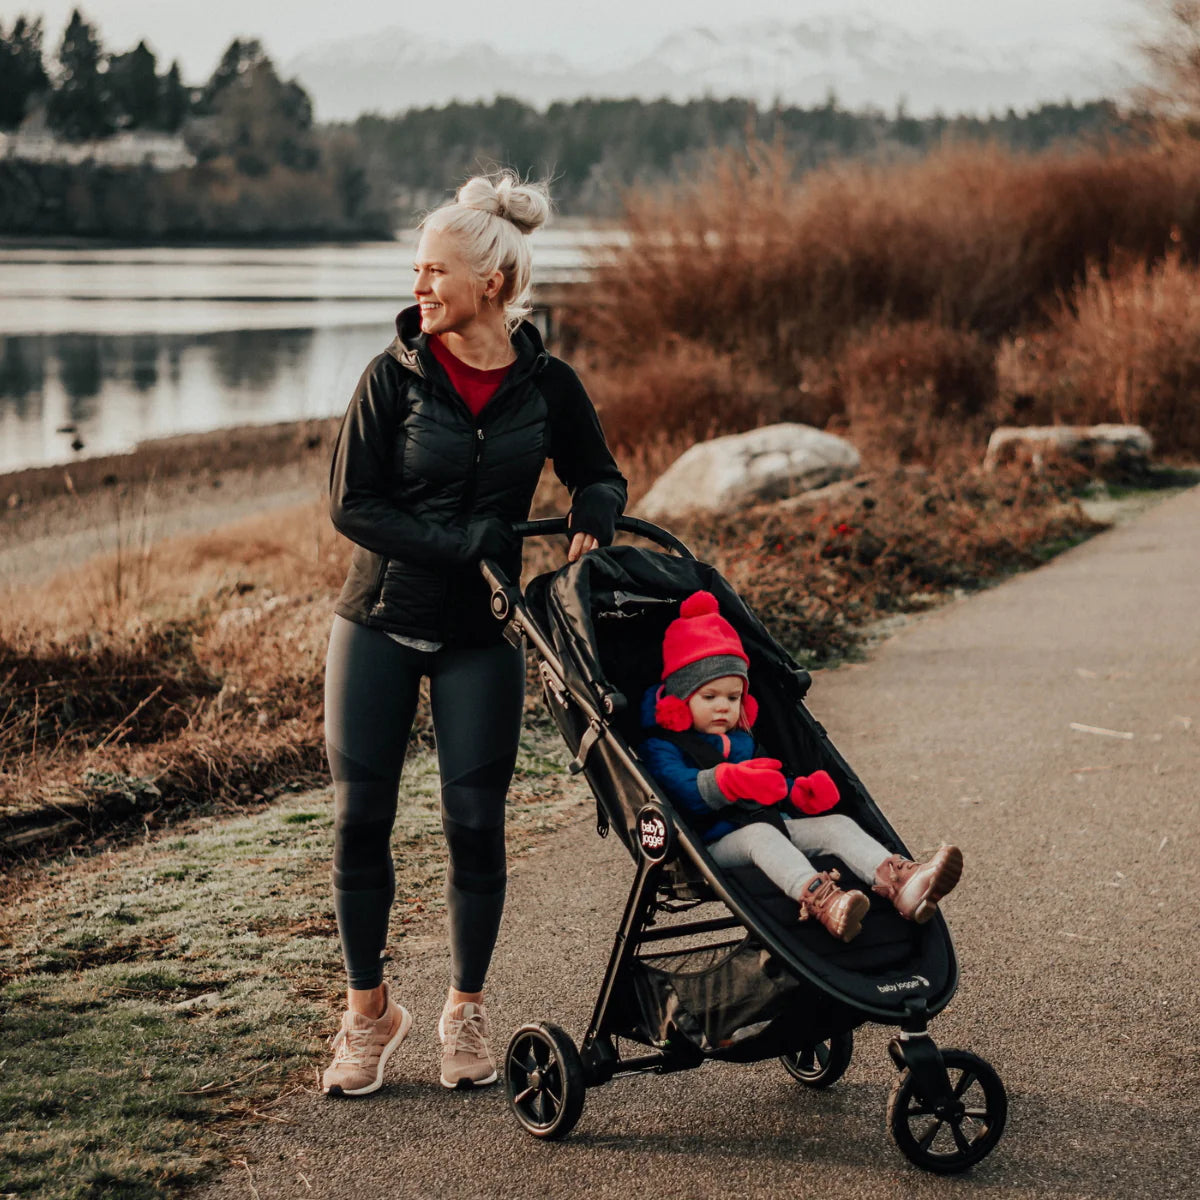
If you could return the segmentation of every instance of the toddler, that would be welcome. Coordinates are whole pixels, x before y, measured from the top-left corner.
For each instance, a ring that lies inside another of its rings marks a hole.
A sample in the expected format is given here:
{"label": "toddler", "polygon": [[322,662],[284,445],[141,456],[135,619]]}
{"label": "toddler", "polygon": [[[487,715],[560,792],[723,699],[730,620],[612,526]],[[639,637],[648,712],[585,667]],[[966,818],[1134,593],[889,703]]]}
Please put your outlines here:
{"label": "toddler", "polygon": [[815,918],[833,936],[849,943],[859,932],[870,902],[864,892],[839,888],[839,871],[816,872],[806,854],[833,854],[895,906],[900,915],[920,924],[931,919],[939,901],[959,882],[963,856],[957,847],[943,845],[929,861],[919,864],[889,851],[847,815],[832,813],[840,798],[835,782],[823,769],[795,779],[785,778],[778,759],[759,756],[750,732],[758,707],[748,691],[748,657],[735,630],[721,615],[714,595],[700,590],[686,600],[664,636],[661,684],[648,690],[642,708],[643,726],[653,730],[638,750],[643,762],[692,826],[701,834],[715,863],[727,867],[754,865],[800,906],[799,919]]}

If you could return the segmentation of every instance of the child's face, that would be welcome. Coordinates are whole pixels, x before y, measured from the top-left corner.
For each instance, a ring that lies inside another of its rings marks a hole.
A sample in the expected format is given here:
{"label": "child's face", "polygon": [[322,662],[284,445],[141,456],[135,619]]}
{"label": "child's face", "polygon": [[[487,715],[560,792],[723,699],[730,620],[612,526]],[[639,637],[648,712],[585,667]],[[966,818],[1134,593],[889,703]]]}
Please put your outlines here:
{"label": "child's face", "polygon": [[698,732],[714,734],[726,733],[737,725],[741,712],[741,703],[745,682],[740,676],[726,676],[708,682],[695,692],[687,701],[693,722],[693,728]]}

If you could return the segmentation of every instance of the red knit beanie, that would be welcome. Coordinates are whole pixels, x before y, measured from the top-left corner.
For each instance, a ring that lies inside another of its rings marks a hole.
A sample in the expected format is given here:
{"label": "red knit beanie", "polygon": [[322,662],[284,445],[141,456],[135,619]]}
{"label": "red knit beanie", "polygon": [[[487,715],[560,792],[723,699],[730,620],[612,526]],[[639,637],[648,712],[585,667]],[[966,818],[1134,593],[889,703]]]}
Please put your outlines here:
{"label": "red knit beanie", "polygon": [[[733,626],[720,615],[717,598],[707,591],[697,591],[682,603],[679,618],[669,625],[664,635],[662,681],[656,708],[656,721],[665,728],[677,731],[689,729],[693,720],[685,702],[693,693],[711,680],[728,676],[739,676],[748,681],[749,659]],[[748,729],[757,714],[757,704],[746,691],[742,704],[742,721]]]}

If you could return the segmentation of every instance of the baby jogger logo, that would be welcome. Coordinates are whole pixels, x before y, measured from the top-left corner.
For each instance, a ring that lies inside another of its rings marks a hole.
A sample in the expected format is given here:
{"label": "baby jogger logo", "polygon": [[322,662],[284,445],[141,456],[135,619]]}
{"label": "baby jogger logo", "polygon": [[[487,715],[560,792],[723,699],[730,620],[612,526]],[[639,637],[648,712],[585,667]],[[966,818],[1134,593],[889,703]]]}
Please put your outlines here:
{"label": "baby jogger logo", "polygon": [[927,988],[931,986],[930,981],[922,975],[918,974],[908,979],[876,985],[879,992],[883,994],[892,994],[922,988]]}
{"label": "baby jogger logo", "polygon": [[645,808],[638,814],[637,823],[638,838],[642,850],[646,857],[656,861],[666,857],[668,849],[668,827],[664,817],[652,808]]}

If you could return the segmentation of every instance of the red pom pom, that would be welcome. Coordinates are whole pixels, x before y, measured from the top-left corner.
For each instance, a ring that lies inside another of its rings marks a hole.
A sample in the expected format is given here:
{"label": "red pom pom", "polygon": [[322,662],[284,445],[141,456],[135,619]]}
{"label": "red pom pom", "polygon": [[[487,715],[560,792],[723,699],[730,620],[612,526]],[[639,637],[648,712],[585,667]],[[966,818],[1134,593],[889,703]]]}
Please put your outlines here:
{"label": "red pom pom", "polygon": [[747,731],[753,726],[757,719],[759,708],[757,700],[747,691],[743,697],[739,725]]}
{"label": "red pom pom", "polygon": [[682,732],[692,728],[693,721],[690,709],[684,700],[672,695],[660,695],[656,702],[655,711],[655,718],[658,725],[667,730],[674,732]]}
{"label": "red pom pom", "polygon": [[681,617],[690,618],[719,613],[719,605],[715,596],[710,592],[701,590],[693,594],[683,601],[680,610]]}

